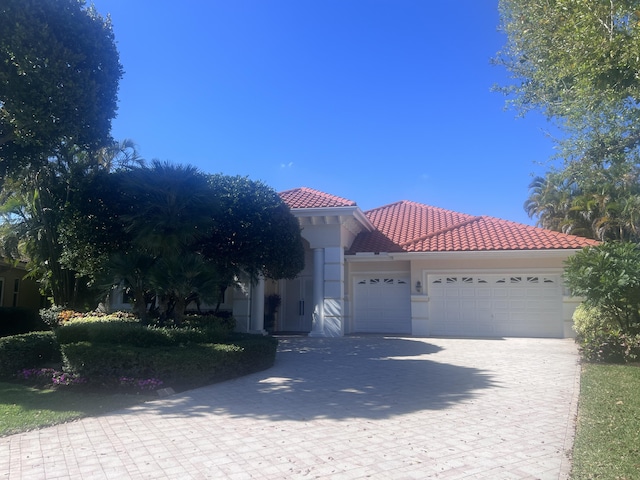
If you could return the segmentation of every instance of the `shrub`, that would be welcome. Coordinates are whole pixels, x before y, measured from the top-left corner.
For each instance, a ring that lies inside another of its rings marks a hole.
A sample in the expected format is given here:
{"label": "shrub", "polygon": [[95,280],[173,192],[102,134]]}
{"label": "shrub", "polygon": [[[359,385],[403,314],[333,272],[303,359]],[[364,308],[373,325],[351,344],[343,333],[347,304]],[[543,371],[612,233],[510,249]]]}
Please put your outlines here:
{"label": "shrub", "polygon": [[72,320],[60,326],[55,330],[60,344],[87,342],[99,344],[129,345],[139,347],[172,346],[186,344],[213,343],[223,342],[230,336],[233,323],[226,319],[219,321],[215,319],[197,319],[193,322],[188,322],[188,326],[182,327],[156,327],[143,325],[132,318],[127,318],[104,316],[106,317],[86,317]]}
{"label": "shrub", "polygon": [[618,242],[606,242],[597,246],[586,248],[567,259],[565,266],[565,276],[566,282],[573,295],[584,297],[587,305],[591,307],[597,307],[603,312],[611,312],[611,319],[615,321],[623,332],[629,334],[640,333],[640,245],[634,243]]}
{"label": "shrub", "polygon": [[265,369],[273,365],[278,341],[272,338],[259,336],[255,338],[242,337],[231,343],[225,344],[191,344],[187,346],[161,346],[150,348],[97,344],[82,342],[62,345],[65,371],[90,380],[95,383],[110,384],[123,377],[134,378],[152,378],[162,380],[165,384],[179,388],[204,385],[213,381],[229,378]]}
{"label": "shrub", "polygon": [[585,360],[597,362],[628,362],[637,360],[640,353],[640,335],[622,331],[617,321],[600,308],[581,304],[574,313],[573,317],[576,340],[580,346],[582,356]]}
{"label": "shrub", "polygon": [[0,337],[22,334],[31,332],[47,330],[48,328],[35,311],[29,309],[18,307],[0,307]]}
{"label": "shrub", "polygon": [[59,345],[53,332],[35,332],[3,338],[0,338],[0,377],[8,378],[13,376],[17,372],[22,369],[39,367],[48,363],[57,362],[61,360]]}

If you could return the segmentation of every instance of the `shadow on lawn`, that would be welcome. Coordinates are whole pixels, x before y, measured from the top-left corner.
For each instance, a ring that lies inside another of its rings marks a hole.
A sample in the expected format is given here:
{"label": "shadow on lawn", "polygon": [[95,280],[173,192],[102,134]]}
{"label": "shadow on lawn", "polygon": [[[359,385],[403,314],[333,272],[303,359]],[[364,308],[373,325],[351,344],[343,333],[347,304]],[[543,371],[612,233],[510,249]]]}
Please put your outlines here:
{"label": "shadow on lawn", "polygon": [[178,417],[187,416],[228,415],[234,417],[249,417],[273,420],[293,420],[366,418],[375,419],[387,418],[417,411],[443,409],[454,404],[471,400],[479,391],[496,386],[490,375],[478,369],[430,361],[429,357],[442,349],[425,341],[401,338],[364,337],[336,338],[281,337],[275,366],[268,370],[226,382],[186,392],[180,395],[132,409],[130,414],[142,409],[149,413]]}

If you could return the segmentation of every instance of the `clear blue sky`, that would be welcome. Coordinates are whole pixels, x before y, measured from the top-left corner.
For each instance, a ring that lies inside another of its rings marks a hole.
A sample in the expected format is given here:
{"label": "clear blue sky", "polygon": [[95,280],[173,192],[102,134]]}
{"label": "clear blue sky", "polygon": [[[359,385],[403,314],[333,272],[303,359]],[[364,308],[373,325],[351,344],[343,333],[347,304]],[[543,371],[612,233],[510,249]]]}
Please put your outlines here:
{"label": "clear blue sky", "polygon": [[143,157],[194,165],[206,172],[246,176],[266,183],[278,191],[306,186],[354,200],[364,210],[405,199],[475,215],[487,215],[532,224],[523,210],[532,173],[543,173],[554,146],[543,131],[551,126],[539,115],[517,118],[517,112],[504,109],[504,96],[491,91],[492,84],[507,82],[507,72],[489,62],[505,41],[498,29],[497,0],[460,0],[453,2],[418,0],[93,0],[100,14],[110,13],[125,74],[120,85],[118,116],[112,124],[115,139],[133,138]]}

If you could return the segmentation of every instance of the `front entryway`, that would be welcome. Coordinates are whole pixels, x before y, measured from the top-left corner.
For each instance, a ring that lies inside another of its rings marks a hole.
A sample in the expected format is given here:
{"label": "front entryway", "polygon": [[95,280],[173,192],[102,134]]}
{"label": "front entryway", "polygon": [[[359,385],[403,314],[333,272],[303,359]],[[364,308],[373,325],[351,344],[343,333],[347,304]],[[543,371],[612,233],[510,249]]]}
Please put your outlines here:
{"label": "front entryway", "polygon": [[562,304],[562,283],[560,275],[517,274],[512,275],[451,274],[449,275],[429,275],[428,280],[429,310],[429,335],[484,337],[510,336],[519,337],[563,337]]}
{"label": "front entryway", "polygon": [[312,328],[313,298],[313,285],[312,278],[307,276],[285,281],[283,287],[283,300],[282,310],[279,323],[276,327],[279,332],[310,332]]}

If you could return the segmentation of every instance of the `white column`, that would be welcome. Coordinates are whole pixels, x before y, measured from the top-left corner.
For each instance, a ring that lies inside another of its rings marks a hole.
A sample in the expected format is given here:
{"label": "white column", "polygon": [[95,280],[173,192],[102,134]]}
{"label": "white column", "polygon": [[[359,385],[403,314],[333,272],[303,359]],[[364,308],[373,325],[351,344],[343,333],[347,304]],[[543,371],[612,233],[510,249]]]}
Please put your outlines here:
{"label": "white column", "polygon": [[264,303],[265,281],[264,277],[260,275],[256,284],[251,284],[251,322],[250,320],[251,328],[251,333],[267,334],[264,328]]}
{"label": "white column", "polygon": [[326,247],[324,250],[324,282],[323,323],[323,329],[325,336],[332,337],[344,335],[344,258],[344,252],[343,247]]}
{"label": "white column", "polygon": [[325,337],[324,326],[324,248],[316,248],[313,253],[314,253],[313,287],[313,311],[312,316],[313,320],[312,325],[312,330],[308,336]]}

